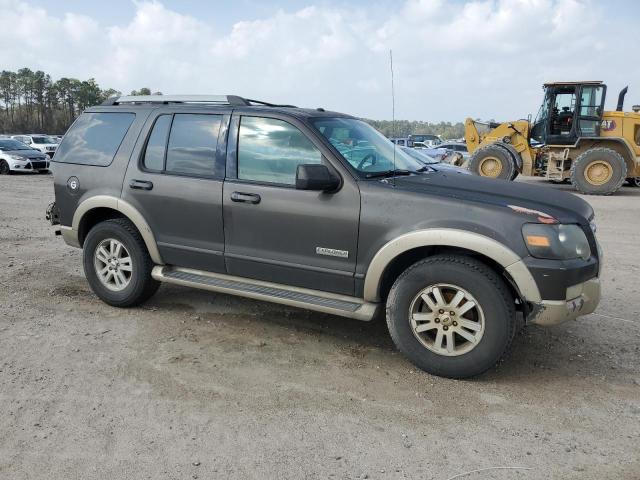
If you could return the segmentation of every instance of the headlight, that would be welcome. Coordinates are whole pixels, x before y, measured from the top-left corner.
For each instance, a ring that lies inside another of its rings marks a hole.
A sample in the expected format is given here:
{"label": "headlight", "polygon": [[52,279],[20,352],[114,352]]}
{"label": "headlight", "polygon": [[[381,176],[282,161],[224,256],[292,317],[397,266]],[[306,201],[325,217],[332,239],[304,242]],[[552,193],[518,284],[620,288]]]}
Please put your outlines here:
{"label": "headlight", "polygon": [[550,224],[525,224],[522,229],[524,240],[531,255],[538,258],[564,260],[579,258],[586,260],[591,256],[591,251],[586,237],[580,226],[576,225]]}
{"label": "headlight", "polygon": [[22,157],[17,155],[8,155],[10,159],[14,160],[15,161],[25,161],[25,158]]}

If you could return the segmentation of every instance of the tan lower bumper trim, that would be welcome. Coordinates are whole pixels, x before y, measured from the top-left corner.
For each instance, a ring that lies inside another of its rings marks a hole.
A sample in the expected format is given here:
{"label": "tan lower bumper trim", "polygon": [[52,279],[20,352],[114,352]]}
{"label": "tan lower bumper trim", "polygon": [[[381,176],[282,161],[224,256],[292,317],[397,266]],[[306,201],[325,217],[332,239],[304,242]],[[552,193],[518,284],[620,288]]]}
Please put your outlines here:
{"label": "tan lower bumper trim", "polygon": [[560,324],[591,313],[596,309],[601,297],[601,290],[599,278],[594,278],[583,283],[570,288],[572,294],[579,294],[573,298],[562,301],[543,301],[535,304],[535,309],[529,321],[534,324],[546,326]]}
{"label": "tan lower bumper trim", "polygon": [[78,237],[77,231],[73,230],[72,227],[64,226],[60,226],[61,235],[66,244],[77,248],[81,248]]}

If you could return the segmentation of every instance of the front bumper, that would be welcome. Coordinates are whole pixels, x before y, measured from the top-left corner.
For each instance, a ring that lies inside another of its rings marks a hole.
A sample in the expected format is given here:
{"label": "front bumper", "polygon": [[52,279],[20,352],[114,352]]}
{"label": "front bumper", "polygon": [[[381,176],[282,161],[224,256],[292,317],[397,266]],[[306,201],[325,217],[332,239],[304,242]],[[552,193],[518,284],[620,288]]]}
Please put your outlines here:
{"label": "front bumper", "polygon": [[12,171],[21,172],[48,171],[50,168],[50,159],[45,159],[39,160],[33,159],[35,160],[12,160],[8,162],[9,166]]}
{"label": "front bumper", "polygon": [[601,290],[599,278],[595,277],[582,283],[573,286],[567,289],[566,300],[543,300],[534,304],[527,321],[539,325],[547,326],[560,324],[578,317],[592,313],[596,309],[601,297]]}

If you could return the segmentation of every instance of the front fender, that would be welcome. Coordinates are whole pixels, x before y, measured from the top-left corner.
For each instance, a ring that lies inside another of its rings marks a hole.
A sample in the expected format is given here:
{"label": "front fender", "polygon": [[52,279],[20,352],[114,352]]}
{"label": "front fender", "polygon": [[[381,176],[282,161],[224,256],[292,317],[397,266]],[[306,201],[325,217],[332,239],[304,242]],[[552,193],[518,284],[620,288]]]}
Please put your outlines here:
{"label": "front fender", "polygon": [[526,266],[518,255],[506,246],[484,235],[457,229],[445,228],[435,228],[416,231],[404,234],[390,241],[380,248],[373,258],[367,270],[364,286],[364,300],[371,302],[381,302],[380,288],[383,275],[386,268],[396,257],[405,252],[416,248],[428,246],[445,246],[461,248],[472,251],[490,258],[503,267],[513,280],[520,293],[526,301],[537,302],[541,301],[540,293],[533,277]]}

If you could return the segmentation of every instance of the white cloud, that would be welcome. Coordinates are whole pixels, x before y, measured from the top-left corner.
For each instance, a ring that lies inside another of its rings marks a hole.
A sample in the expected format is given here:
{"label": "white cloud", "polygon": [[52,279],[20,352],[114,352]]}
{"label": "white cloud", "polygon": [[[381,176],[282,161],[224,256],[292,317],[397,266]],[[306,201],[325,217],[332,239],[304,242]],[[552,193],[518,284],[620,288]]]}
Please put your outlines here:
{"label": "white cloud", "polygon": [[[274,101],[330,108],[374,118],[390,117],[389,48],[393,48],[398,117],[429,120],[461,120],[467,115],[489,118],[517,118],[536,112],[542,81],[564,79],[602,79],[608,81],[613,91],[638,78],[639,68],[618,45],[633,45],[634,18],[610,19],[606,5],[585,0],[475,0],[464,3],[441,0],[407,0],[400,9],[389,9],[387,17],[366,9],[341,6],[310,6],[294,11],[281,10],[269,17],[238,22],[220,32],[196,17],[172,11],[160,3],[147,1],[135,3],[135,15],[123,25],[104,25],[84,14],[49,12],[20,0],[0,0],[4,28],[0,30],[0,67],[14,69],[25,66],[46,71],[54,76],[95,77],[101,85],[126,91],[144,86],[170,93],[232,93]],[[640,94],[640,84],[630,86],[630,98]]]}

